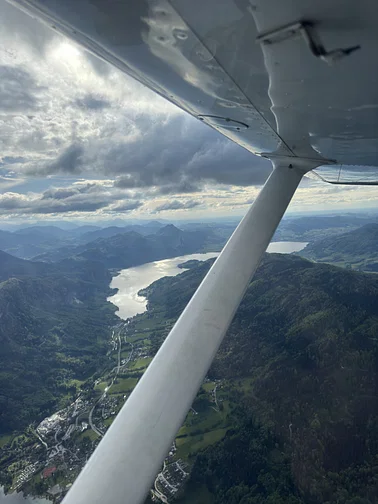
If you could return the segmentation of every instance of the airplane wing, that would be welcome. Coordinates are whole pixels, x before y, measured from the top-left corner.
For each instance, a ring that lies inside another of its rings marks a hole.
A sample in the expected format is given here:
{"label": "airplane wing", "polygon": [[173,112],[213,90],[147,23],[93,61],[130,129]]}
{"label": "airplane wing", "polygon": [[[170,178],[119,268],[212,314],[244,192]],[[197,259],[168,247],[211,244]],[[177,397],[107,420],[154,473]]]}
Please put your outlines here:
{"label": "airplane wing", "polygon": [[64,500],[65,504],[139,503],[143,501],[196,394],[258,264],[302,176],[315,167],[319,177],[334,183],[343,181],[378,183],[378,120],[377,9],[375,0],[317,0],[70,0],[12,0],[13,3],[77,42],[93,53],[125,72],[254,154],[269,158],[275,168],[260,194],[216,261],[128,400]]}

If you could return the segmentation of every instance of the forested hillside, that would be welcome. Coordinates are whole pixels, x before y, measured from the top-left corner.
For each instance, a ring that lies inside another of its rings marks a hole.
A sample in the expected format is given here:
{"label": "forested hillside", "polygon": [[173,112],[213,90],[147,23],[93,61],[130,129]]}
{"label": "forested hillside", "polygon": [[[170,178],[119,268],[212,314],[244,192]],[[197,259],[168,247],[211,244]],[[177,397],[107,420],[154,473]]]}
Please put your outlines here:
{"label": "forested hillside", "polygon": [[111,276],[102,265],[87,261],[69,261],[55,265],[33,263],[1,253],[2,265],[0,282],[0,434],[24,428],[30,423],[40,420],[73,395],[80,384],[97,369],[106,351],[109,337],[109,325],[115,322],[114,307],[105,301]]}
{"label": "forested hillside", "polygon": [[[339,502],[351,504],[376,502],[378,498],[378,401],[377,394],[378,372],[378,279],[376,275],[355,272],[324,264],[316,264],[298,257],[272,254],[266,256],[247,292],[209,373],[211,379],[226,379],[235,385],[235,394],[238,398],[239,411],[234,411],[235,425],[221,442],[209,447],[193,461],[194,467],[184,502],[253,503]],[[174,278],[161,279],[147,290],[150,312],[163,311],[168,318],[177,317],[211,265],[208,261]]]}
{"label": "forested hillside", "polygon": [[306,248],[299,252],[301,256],[321,262],[327,262],[354,269],[365,271],[371,271],[378,272],[378,224],[371,223],[349,232],[319,240],[309,243]]}

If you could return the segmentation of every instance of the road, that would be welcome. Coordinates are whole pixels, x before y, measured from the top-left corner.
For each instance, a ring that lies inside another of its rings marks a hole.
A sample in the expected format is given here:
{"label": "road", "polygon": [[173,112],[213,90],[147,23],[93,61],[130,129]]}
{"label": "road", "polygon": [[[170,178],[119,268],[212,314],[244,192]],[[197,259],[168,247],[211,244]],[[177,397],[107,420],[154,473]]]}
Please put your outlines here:
{"label": "road", "polygon": [[[115,371],[115,374],[111,382],[105,389],[103,393],[100,398],[96,401],[90,411],[88,419],[89,424],[91,428],[94,432],[102,438],[104,434],[97,428],[93,422],[93,413],[97,405],[107,394],[114,383],[121,369],[127,365],[130,361],[132,357],[134,350],[134,344],[130,343],[131,347],[131,351],[128,357],[126,362],[122,365],[121,364],[122,342],[121,337],[121,329],[119,329],[117,335],[118,342],[117,365],[113,368],[111,372]],[[114,336],[114,331],[111,335]]]}
{"label": "road", "polygon": [[47,444],[38,433],[38,432],[33,430],[33,432],[43,445],[45,446],[46,450],[48,450],[48,446]]}
{"label": "road", "polygon": [[[105,396],[103,394],[100,399],[96,402],[95,403],[90,411],[88,419],[90,427],[95,433],[101,437],[103,437],[103,433],[99,430],[97,428],[93,422],[93,420],[92,418],[94,410],[99,401]],[[106,392],[103,393],[106,394]]]}

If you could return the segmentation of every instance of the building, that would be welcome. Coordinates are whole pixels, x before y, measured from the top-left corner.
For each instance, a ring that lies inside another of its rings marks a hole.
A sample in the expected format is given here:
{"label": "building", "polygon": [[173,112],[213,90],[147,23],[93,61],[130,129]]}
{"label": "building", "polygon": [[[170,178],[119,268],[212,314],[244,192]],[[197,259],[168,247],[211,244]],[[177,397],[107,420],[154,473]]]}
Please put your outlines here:
{"label": "building", "polygon": [[56,470],[57,469],[56,466],[52,466],[52,467],[45,468],[42,474],[42,478],[45,479],[49,478]]}

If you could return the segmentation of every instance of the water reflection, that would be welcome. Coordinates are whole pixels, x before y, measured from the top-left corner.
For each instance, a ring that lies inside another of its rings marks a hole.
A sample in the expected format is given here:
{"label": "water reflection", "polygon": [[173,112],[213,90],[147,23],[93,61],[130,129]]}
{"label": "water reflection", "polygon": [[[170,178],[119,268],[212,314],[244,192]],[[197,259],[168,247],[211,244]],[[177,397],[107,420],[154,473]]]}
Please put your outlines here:
{"label": "water reflection", "polygon": [[22,493],[14,493],[6,495],[4,493],[3,487],[0,487],[0,504],[51,504],[51,501],[45,499],[41,499],[35,498],[29,496],[25,498]]}
{"label": "water reflection", "polygon": [[[122,270],[118,275],[113,278],[110,286],[119,290],[116,294],[107,299],[118,307],[117,315],[123,319],[142,313],[146,310],[147,301],[145,297],[138,296],[138,292],[155,281],[165,276],[174,276],[184,271],[177,265],[191,259],[204,260],[215,257],[220,253],[214,252],[203,254],[192,254],[149,263],[139,266]],[[272,242],[268,248],[268,252],[285,253],[290,253],[298,251],[304,248],[308,244],[303,242]]]}

